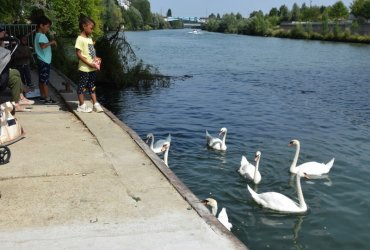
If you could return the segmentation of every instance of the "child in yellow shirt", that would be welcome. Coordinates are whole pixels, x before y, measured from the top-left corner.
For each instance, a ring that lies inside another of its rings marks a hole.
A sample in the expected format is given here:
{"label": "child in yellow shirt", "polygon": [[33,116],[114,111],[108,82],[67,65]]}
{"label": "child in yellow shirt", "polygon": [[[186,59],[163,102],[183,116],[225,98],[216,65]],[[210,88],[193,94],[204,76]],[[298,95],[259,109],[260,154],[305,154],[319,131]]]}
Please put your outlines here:
{"label": "child in yellow shirt", "polygon": [[[81,32],[77,39],[75,44],[76,54],[79,60],[78,71],[79,69],[79,79],[77,91],[79,102],[79,104],[77,108],[77,112],[89,113],[93,110],[96,112],[103,112],[103,109],[97,101],[96,94],[96,88],[95,84],[96,80],[96,71],[100,69],[100,60],[96,57],[96,53],[92,39],[90,36],[92,34],[95,24],[95,23],[91,18],[87,17],[82,17],[80,20],[79,27]],[[87,106],[84,102],[84,92],[89,90],[93,104],[93,109]]]}

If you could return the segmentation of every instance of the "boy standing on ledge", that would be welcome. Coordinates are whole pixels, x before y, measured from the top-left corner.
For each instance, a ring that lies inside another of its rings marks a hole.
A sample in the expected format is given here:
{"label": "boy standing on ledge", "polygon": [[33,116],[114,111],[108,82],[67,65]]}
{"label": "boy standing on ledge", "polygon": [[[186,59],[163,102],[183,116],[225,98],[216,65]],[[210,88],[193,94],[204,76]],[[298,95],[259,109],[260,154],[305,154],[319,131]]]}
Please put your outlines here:
{"label": "boy standing on ledge", "polygon": [[92,109],[84,103],[84,93],[87,89],[89,91],[93,104],[93,109],[96,112],[103,112],[103,109],[97,101],[95,90],[96,90],[95,84],[96,78],[96,71],[100,69],[100,58],[97,58],[93,42],[90,36],[92,34],[95,23],[91,18],[87,17],[83,17],[80,19],[79,26],[81,32],[77,39],[75,44],[76,54],[79,60],[79,64],[78,68],[79,72],[79,79],[77,91],[79,102],[79,104],[77,108],[77,112],[81,112],[88,113],[92,112]]}
{"label": "boy standing on ledge", "polygon": [[50,27],[52,24],[51,20],[45,16],[41,16],[37,23],[37,32],[35,36],[35,41],[34,45],[37,56],[38,62],[39,84],[40,92],[41,96],[40,100],[46,104],[56,104],[57,102],[50,98],[48,91],[48,87],[50,76],[50,67],[52,56],[51,45],[57,45],[56,40],[49,41],[45,34],[49,31]]}

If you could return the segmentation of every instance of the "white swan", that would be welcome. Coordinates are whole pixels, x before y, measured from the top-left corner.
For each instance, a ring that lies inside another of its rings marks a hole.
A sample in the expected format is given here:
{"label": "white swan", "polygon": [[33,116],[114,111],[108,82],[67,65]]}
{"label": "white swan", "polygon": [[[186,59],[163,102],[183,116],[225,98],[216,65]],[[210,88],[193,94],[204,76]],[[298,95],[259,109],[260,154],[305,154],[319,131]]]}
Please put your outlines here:
{"label": "white swan", "polygon": [[261,175],[258,169],[259,165],[260,158],[261,156],[261,152],[259,151],[257,151],[255,155],[255,158],[256,166],[252,165],[247,159],[245,156],[242,156],[241,163],[241,165],[238,171],[242,176],[253,181],[255,184],[259,184],[261,180]]}
{"label": "white swan", "polygon": [[164,152],[163,160],[166,166],[169,167],[168,164],[168,153],[170,146],[170,141],[169,143],[168,141],[164,143],[162,148],[161,151],[162,152]]}
{"label": "white swan", "polygon": [[[222,209],[218,215],[217,219],[230,231],[232,227],[232,225],[228,220],[228,216],[226,210],[226,208],[222,208]],[[202,203],[211,207],[213,216],[216,216],[218,209],[217,201],[216,200],[211,198],[208,198],[202,201]]]}
{"label": "white swan", "polygon": [[221,139],[216,137],[212,137],[208,132],[206,129],[206,132],[207,146],[215,150],[225,151],[227,148],[226,144],[225,144],[227,132],[227,130],[224,126],[220,131],[219,136],[223,135],[222,140]]}
{"label": "white swan", "polygon": [[162,152],[162,148],[165,142],[171,142],[171,135],[169,134],[166,139],[161,139],[154,143],[154,137],[153,133],[148,133],[146,139],[146,143],[148,143],[150,139],[151,141],[150,148],[153,152],[157,154]]}
{"label": "white swan", "polygon": [[287,145],[290,146],[296,146],[296,152],[292,163],[290,168],[290,172],[295,174],[299,173],[303,174],[304,173],[310,176],[317,176],[326,174],[329,172],[333,165],[335,158],[332,158],[327,164],[315,162],[307,162],[302,164],[296,167],[300,151],[300,142],[297,140],[293,140]]}
{"label": "white swan", "polygon": [[303,213],[307,211],[307,206],[304,199],[300,181],[301,175],[297,173],[296,178],[296,184],[298,195],[299,203],[297,203],[291,199],[284,195],[276,192],[269,192],[258,194],[248,186],[247,186],[250,193],[255,202],[261,205],[266,208],[277,211],[281,212],[290,213]]}

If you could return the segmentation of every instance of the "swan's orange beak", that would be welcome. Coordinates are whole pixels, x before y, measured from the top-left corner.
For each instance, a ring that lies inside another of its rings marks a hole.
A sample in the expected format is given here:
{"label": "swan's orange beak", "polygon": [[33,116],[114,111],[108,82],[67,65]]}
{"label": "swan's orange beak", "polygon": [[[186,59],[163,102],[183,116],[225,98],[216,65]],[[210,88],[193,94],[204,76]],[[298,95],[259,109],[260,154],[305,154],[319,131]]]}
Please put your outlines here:
{"label": "swan's orange beak", "polygon": [[259,157],[257,154],[254,159],[255,163],[258,159]]}
{"label": "swan's orange beak", "polygon": [[312,179],[305,173],[304,172],[304,177],[309,180],[310,179]]}

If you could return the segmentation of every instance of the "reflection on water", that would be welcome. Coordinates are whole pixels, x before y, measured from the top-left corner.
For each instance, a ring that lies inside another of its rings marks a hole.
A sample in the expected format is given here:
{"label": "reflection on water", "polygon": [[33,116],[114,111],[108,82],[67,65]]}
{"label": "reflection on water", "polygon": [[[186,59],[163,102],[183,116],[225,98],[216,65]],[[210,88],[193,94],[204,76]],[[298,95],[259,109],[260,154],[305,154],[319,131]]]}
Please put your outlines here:
{"label": "reflection on water", "polygon": [[[170,87],[161,89],[116,91],[100,89],[101,102],[143,137],[151,131],[159,138],[172,134],[171,149],[169,153],[169,166],[198,197],[213,197],[226,207],[233,227],[232,232],[252,249],[270,248],[275,249],[367,249],[370,226],[364,219],[370,217],[370,198],[367,177],[370,173],[370,121],[368,71],[370,64],[368,57],[370,46],[254,37],[205,33],[200,36],[191,36],[182,30],[127,33],[128,40],[141,49],[136,52],[145,62],[158,66],[161,72],[167,75],[193,75],[184,81],[176,81]],[[275,214],[256,205],[247,190],[247,184],[261,192],[275,191],[297,200],[296,187],[289,170],[295,151],[287,147],[288,142],[295,137],[302,142],[300,162],[316,161],[323,162],[335,156],[335,163],[328,176],[320,179],[301,180],[304,197],[310,211],[303,215]],[[263,155],[259,168],[263,178],[257,187],[237,173],[242,155],[251,155],[259,149]],[[224,126],[228,128],[227,151],[222,153],[205,149],[205,130],[215,131]]]}

